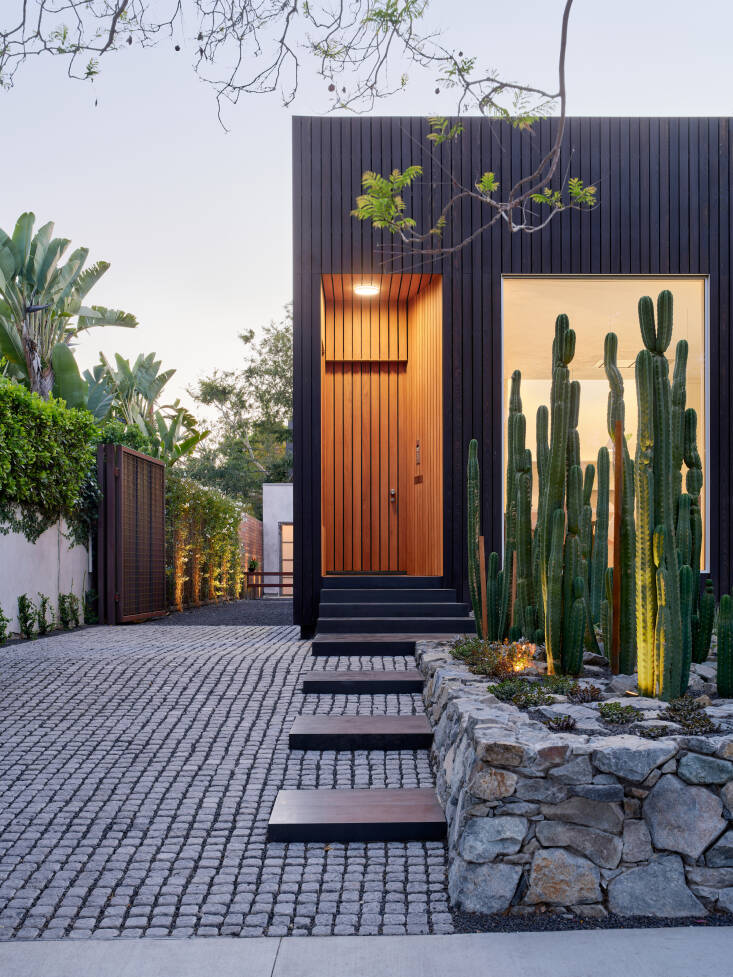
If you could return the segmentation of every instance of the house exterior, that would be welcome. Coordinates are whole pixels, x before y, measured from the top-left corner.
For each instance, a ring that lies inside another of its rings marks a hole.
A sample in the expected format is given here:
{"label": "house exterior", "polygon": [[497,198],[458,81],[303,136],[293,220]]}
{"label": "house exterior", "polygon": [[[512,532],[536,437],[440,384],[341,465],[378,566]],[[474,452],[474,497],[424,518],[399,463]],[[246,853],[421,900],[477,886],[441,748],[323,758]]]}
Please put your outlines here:
{"label": "house exterior", "polygon": [[[731,408],[733,353],[730,336],[731,126],[728,118],[573,118],[567,122],[560,171],[598,186],[599,204],[592,212],[563,211],[537,234],[511,233],[499,223],[458,252],[432,261],[394,248],[395,239],[350,216],[364,170],[386,173],[419,162],[424,175],[407,195],[409,210],[423,228],[430,227],[451,189],[449,175],[469,185],[490,169],[506,187],[532,171],[551,144],[555,120],[540,121],[530,133],[470,117],[459,140],[428,150],[426,120],[419,118],[295,118],[293,122],[294,194],[294,613],[304,636],[316,630],[323,580],[337,576],[432,577],[467,600],[466,513],[466,455],[470,438],[479,440],[482,524],[488,547],[501,552],[503,529],[504,434],[510,373],[521,370],[528,445],[534,450],[534,405],[547,402],[554,317],[566,311],[579,336],[571,374],[582,381],[580,436],[585,464],[606,441],[603,337],[611,329],[619,334],[619,363],[625,383],[627,430],[634,437],[636,415],[634,357],[642,346],[635,314],[638,297],[670,288],[675,298],[675,334],[689,341],[687,404],[698,412],[698,438],[704,466],[705,565],[720,592],[731,588]],[[452,240],[466,237],[480,225],[479,204],[459,206],[448,229]],[[357,294],[367,284],[372,295]]]}
{"label": "house exterior", "polygon": [[[262,522],[263,544],[262,570],[267,574],[293,573],[293,483],[264,483],[262,487],[263,495],[263,518]],[[272,577],[265,576],[264,581],[264,594],[275,596],[292,596],[292,581],[287,577],[287,585]]]}

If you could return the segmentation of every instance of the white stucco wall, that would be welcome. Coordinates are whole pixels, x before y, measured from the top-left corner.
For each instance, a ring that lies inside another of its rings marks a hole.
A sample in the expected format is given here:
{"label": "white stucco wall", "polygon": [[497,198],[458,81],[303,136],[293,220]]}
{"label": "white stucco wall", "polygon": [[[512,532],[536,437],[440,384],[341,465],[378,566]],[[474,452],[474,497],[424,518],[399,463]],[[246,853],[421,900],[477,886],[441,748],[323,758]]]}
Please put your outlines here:
{"label": "white stucco wall", "polygon": [[64,535],[65,524],[57,524],[49,528],[33,545],[21,534],[0,535],[0,606],[10,621],[10,632],[18,632],[17,607],[17,597],[25,593],[37,604],[39,592],[49,596],[55,617],[58,613],[58,594],[73,592],[79,597],[82,609],[84,595],[89,579],[89,557],[87,549],[81,546],[72,547]]}
{"label": "white stucco wall", "polygon": [[[280,572],[280,544],[279,523],[293,523],[293,483],[263,483],[263,572]],[[277,594],[277,589],[265,589],[265,593]]]}

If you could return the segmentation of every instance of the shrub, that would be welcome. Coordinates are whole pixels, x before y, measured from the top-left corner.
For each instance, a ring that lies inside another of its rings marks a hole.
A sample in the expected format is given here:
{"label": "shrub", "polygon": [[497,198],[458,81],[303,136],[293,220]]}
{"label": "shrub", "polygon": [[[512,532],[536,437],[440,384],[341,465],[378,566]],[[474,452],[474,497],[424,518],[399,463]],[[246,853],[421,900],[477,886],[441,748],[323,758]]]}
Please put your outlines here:
{"label": "shrub", "polygon": [[35,637],[36,616],[36,608],[34,603],[25,593],[18,597],[17,602],[19,625],[21,635],[27,639],[31,639]]}
{"label": "shrub", "polygon": [[242,515],[241,506],[215,489],[207,488],[176,472],[168,472],[166,484],[166,513],[167,563],[169,578],[169,601],[181,611],[186,602],[195,605],[203,602],[240,597],[244,576],[238,530]]}
{"label": "shrub", "polygon": [[708,714],[691,697],[681,697],[670,702],[665,710],[660,714],[660,718],[681,725],[686,733],[693,734],[712,734],[720,732],[720,727],[712,721]]}
{"label": "shrub", "polygon": [[66,408],[64,402],[51,398],[46,401],[17,384],[0,376],[0,532],[16,531],[23,533],[30,542],[35,542],[41,534],[63,516],[71,518],[79,499],[81,488],[95,459],[91,442],[95,429],[93,417],[86,411]]}
{"label": "shrub", "polygon": [[574,703],[579,704],[599,701],[602,694],[600,689],[594,685],[582,686],[577,682],[572,685],[567,694],[569,699]]}
{"label": "shrub", "polygon": [[58,603],[58,618],[62,628],[67,630],[73,627],[78,627],[80,622],[80,605],[79,598],[72,592],[65,594],[59,594]]}
{"label": "shrub", "polygon": [[494,642],[474,636],[457,639],[451,650],[452,656],[466,663],[472,672],[494,678],[507,678],[527,668],[532,664],[533,652],[528,645],[518,642],[508,643]]}
{"label": "shrub", "polygon": [[4,643],[7,639],[9,632],[8,628],[9,622],[9,618],[7,618],[0,607],[0,645]]}
{"label": "shrub", "polygon": [[642,717],[642,712],[630,705],[625,706],[615,702],[608,702],[599,704],[599,712],[603,720],[613,725],[624,725],[637,720]]}
{"label": "shrub", "polygon": [[36,610],[36,619],[38,636],[42,636],[48,633],[54,626],[54,619],[53,614],[50,610],[50,597],[38,592],[39,600]]}
{"label": "shrub", "polygon": [[572,716],[565,714],[562,714],[543,720],[544,725],[550,730],[554,732],[571,731],[576,727],[576,721]]}
{"label": "shrub", "polygon": [[98,611],[98,595],[96,591],[90,589],[85,592],[84,599],[84,622],[87,624],[97,624],[99,620]]}
{"label": "shrub", "polygon": [[506,679],[494,685],[489,685],[488,690],[502,701],[510,702],[521,708],[549,704],[553,702],[553,698],[546,685],[543,681],[533,682],[518,677]]}

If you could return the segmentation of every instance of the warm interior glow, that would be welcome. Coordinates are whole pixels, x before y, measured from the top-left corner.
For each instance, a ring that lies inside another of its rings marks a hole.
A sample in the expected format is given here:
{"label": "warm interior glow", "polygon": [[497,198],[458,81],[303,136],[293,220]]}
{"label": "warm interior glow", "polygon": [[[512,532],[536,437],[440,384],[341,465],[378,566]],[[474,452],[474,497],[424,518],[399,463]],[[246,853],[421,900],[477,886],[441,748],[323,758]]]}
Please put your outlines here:
{"label": "warm interior glow", "polygon": [[354,293],[360,296],[367,297],[376,296],[380,292],[379,285],[369,282],[371,283],[363,283],[355,284],[353,288]]}
{"label": "warm interior glow", "polygon": [[[656,304],[658,292],[669,288],[674,299],[674,324],[672,340],[667,355],[672,373],[676,343],[684,337],[689,343],[685,404],[697,411],[697,442],[703,465],[704,487],[707,483],[705,368],[705,279],[701,277],[621,277],[599,276],[508,277],[503,280],[503,383],[504,395],[503,436],[505,441],[511,371],[519,369],[522,375],[521,396],[526,422],[526,443],[533,453],[533,521],[537,513],[536,412],[539,404],[549,405],[551,378],[551,351],[556,315],[566,313],[576,334],[576,353],[570,366],[571,378],[581,381],[579,430],[582,466],[596,462],[598,449],[605,443],[613,454],[606,423],[608,383],[602,364],[605,333],[613,330],[618,336],[618,363],[624,382],[625,430],[632,459],[636,449],[637,405],[635,379],[635,357],[643,347],[638,320],[637,306],[640,296],[650,295]],[[702,494],[703,538],[702,567],[706,567],[705,486]],[[613,526],[613,470],[611,466],[609,524]],[[609,541],[609,559],[612,559],[612,540]],[[592,503],[595,511],[596,492],[594,487]]]}

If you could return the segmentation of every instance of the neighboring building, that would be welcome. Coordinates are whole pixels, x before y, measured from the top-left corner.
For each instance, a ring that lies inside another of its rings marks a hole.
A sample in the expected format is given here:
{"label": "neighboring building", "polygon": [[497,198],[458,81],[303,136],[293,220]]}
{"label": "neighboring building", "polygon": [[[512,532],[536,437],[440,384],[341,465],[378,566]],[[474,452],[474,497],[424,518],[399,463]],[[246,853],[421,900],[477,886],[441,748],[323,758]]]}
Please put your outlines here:
{"label": "neighboring building", "polygon": [[[293,483],[264,483],[262,487],[263,493],[263,559],[262,570],[266,573],[293,573],[293,564],[294,537],[293,530]],[[265,577],[264,594],[272,595],[293,596],[292,578],[287,578],[289,583],[281,588],[274,586],[278,581]]]}
{"label": "neighboring building", "polygon": [[246,570],[253,559],[257,562],[257,569],[262,570],[263,554],[263,523],[250,514],[244,514],[239,525],[239,535],[243,564]]}
{"label": "neighboring building", "polygon": [[[511,233],[499,223],[458,253],[430,262],[413,253],[394,254],[395,238],[349,216],[364,171],[390,172],[420,162],[424,175],[409,194],[409,211],[426,227],[450,191],[450,174],[467,186],[490,169],[505,187],[533,171],[550,144],[556,120],[540,121],[530,133],[481,119],[465,119],[461,138],[429,152],[423,118],[294,118],[294,402],[295,620],[307,636],[316,628],[324,576],[363,575],[428,577],[466,601],[466,458],[469,439],[478,438],[482,479],[482,524],[488,547],[500,551],[503,531],[504,438],[509,377],[520,368],[528,444],[535,456],[534,415],[538,403],[548,403],[555,315],[566,311],[579,338],[570,373],[582,383],[580,437],[585,464],[607,440],[605,412],[608,387],[602,365],[604,334],[612,329],[619,334],[619,359],[626,390],[627,430],[635,441],[636,416],[634,358],[642,345],[636,314],[637,298],[670,287],[675,298],[674,342],[685,336],[689,344],[687,403],[698,411],[698,439],[705,474],[705,563],[721,592],[730,590],[733,542],[730,501],[733,476],[730,429],[733,347],[730,337],[731,132],[730,119],[582,118],[568,120],[560,171],[598,186],[599,206],[591,213],[561,212],[537,234]],[[465,203],[451,217],[451,241],[465,238],[479,226],[478,204]],[[372,296],[357,295],[354,285],[374,285]]]}

